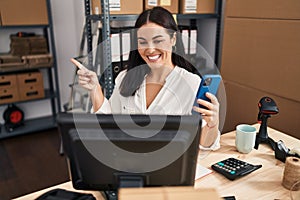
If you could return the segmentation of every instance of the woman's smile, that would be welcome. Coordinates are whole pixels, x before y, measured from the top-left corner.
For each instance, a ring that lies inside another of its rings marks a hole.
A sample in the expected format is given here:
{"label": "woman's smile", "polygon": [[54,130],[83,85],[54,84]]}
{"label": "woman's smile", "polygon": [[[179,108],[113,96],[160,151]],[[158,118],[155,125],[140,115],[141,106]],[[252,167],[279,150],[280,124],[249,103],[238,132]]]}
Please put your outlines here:
{"label": "woman's smile", "polygon": [[147,57],[150,62],[157,62],[161,56],[162,55],[158,54],[156,55],[148,55]]}

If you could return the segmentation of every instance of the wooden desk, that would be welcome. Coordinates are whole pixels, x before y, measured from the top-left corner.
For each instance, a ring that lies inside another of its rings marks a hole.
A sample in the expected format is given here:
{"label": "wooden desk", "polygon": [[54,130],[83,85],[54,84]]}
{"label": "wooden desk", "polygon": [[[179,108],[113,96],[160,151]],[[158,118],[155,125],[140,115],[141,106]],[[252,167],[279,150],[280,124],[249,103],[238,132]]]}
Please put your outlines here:
{"label": "wooden desk", "polygon": [[[290,195],[289,190],[285,189],[281,184],[284,167],[285,164],[275,158],[274,153],[267,144],[260,144],[258,150],[253,150],[248,154],[242,154],[238,152],[235,147],[235,131],[234,131],[221,135],[221,149],[214,152],[208,152],[200,151],[198,162],[203,166],[208,168],[215,163],[229,157],[235,157],[253,164],[262,164],[263,167],[242,178],[232,181],[225,178],[221,175],[214,172],[195,181],[195,188],[216,188],[220,196],[235,196],[237,200],[250,199],[273,199],[290,200]],[[300,147],[300,140],[291,137],[268,127],[269,138],[270,136],[275,141],[282,140],[288,148]],[[45,192],[55,188],[63,188],[69,190],[74,190],[70,181],[66,183],[51,187],[16,199],[19,200],[32,200]],[[84,191],[92,194],[98,199],[103,199],[101,193],[96,192]],[[253,125],[258,129],[260,125]]]}
{"label": "wooden desk", "polygon": [[35,199],[41,195],[51,190],[56,189],[64,189],[69,191],[73,191],[82,193],[86,193],[93,194],[94,197],[98,200],[105,200],[105,199],[102,195],[102,193],[94,191],[87,191],[75,190],[72,185],[71,181],[64,183],[47,188],[33,193],[29,194],[26,195],[15,199],[16,200],[31,200]]}
{"label": "wooden desk", "polygon": [[[225,178],[221,175],[215,172],[212,174],[196,180],[195,186],[196,188],[215,187],[217,190],[220,196],[235,196],[237,200],[248,199],[290,199],[290,192],[281,185],[283,175],[284,165],[281,161],[275,159],[274,152],[267,144],[260,144],[258,150],[253,150],[248,154],[242,154],[237,151],[235,147],[235,131],[234,131],[221,135],[221,149],[214,152],[200,152],[199,160],[198,161],[202,166],[210,168],[211,165],[228,157],[234,157],[248,162],[254,164],[262,164],[262,168],[259,169],[242,178],[231,181]],[[297,139],[270,128],[268,128],[268,135],[275,141],[282,140],[288,148],[300,147],[300,140]],[[258,123],[255,127],[259,129]]]}

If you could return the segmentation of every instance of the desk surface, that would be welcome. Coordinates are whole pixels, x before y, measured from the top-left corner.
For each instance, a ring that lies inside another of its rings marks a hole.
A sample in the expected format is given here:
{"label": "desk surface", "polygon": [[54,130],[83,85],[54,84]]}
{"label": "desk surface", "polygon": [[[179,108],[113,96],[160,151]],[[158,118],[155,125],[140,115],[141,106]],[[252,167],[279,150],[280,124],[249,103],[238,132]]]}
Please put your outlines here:
{"label": "desk surface", "polygon": [[[260,144],[258,150],[253,150],[248,154],[242,154],[238,152],[235,147],[235,131],[234,131],[221,135],[221,149],[214,152],[210,152],[200,151],[198,161],[201,165],[208,168],[215,163],[229,157],[234,157],[253,164],[263,164],[262,168],[259,169],[242,178],[232,181],[225,178],[221,175],[214,172],[195,181],[195,188],[216,188],[216,189],[220,196],[235,196],[237,200],[248,199],[290,199],[290,191],[286,189],[281,185],[284,167],[285,164],[275,158],[274,153],[267,144]],[[275,141],[282,140],[288,148],[300,147],[300,140],[284,134],[271,128],[268,128],[268,135]],[[18,198],[16,200],[29,200],[34,199],[45,192],[55,188],[63,188],[69,190],[73,190],[71,182],[68,182],[55,186]],[[103,199],[101,193],[85,191],[85,192],[92,193],[98,199]],[[260,125],[254,125],[258,129]]]}
{"label": "desk surface", "polygon": [[[218,173],[214,173],[205,177],[198,179],[195,184],[195,188],[215,187],[220,195],[221,196],[235,196],[237,200],[248,199],[290,199],[290,191],[281,186],[284,168],[284,163],[276,159],[275,160],[274,152],[267,144],[260,144],[258,150],[253,150],[248,154],[242,154],[238,152],[235,147],[235,131],[230,132],[221,136],[221,149],[215,152],[206,153],[201,151],[198,162],[203,166],[210,168],[211,165],[228,157],[234,157],[243,160],[252,164],[262,164],[262,168],[259,169],[242,178],[232,181],[228,180]],[[268,128],[268,135],[275,141],[282,140],[288,148],[300,147],[300,140],[296,139],[292,137],[270,128]],[[255,127],[259,129],[258,123]]]}

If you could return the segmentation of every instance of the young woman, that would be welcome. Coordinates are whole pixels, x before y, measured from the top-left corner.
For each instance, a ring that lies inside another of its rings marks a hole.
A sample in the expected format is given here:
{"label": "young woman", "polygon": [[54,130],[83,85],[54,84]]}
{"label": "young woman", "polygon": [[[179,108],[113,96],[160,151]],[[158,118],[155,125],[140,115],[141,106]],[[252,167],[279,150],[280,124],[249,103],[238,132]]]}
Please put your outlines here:
{"label": "young woman", "polygon": [[109,100],[104,97],[98,78],[95,72],[89,70],[72,58],[72,62],[79,67],[78,73],[80,85],[89,91],[93,107],[93,112],[98,113],[139,114],[187,115],[192,114],[192,110],[201,114],[204,120],[200,142],[201,148],[214,150],[219,148],[220,133],[218,129],[219,123],[219,103],[216,97],[208,92],[206,95],[212,102],[197,99],[197,103],[206,107],[207,109],[200,108],[199,106],[194,106],[195,99],[200,83],[201,79],[199,75],[192,73],[194,67],[183,58],[183,45],[181,39],[177,38],[178,28],[176,23],[171,13],[162,7],[156,7],[142,12],[135,23],[135,36],[136,40],[133,45],[129,57],[130,64],[126,70],[121,71],[115,80],[115,87],[112,95]]}

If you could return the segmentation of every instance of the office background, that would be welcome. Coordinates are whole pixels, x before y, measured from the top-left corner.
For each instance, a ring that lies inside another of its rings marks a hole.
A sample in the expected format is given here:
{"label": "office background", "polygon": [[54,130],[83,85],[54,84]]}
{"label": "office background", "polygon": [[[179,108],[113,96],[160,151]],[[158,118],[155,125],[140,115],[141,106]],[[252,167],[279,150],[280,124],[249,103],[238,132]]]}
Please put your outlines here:
{"label": "office background", "polygon": [[[300,99],[298,90],[300,83],[298,79],[299,74],[300,29],[299,2],[295,0],[290,0],[283,3],[279,0],[273,1],[266,0],[262,2],[257,0],[253,1],[247,0],[242,3],[232,0],[227,0],[226,5],[228,9],[224,16],[224,30],[222,30],[222,52],[221,73],[225,82],[225,86],[227,97],[227,108],[226,123],[223,131],[226,132],[233,129],[234,125],[243,122],[256,123],[258,110],[257,103],[262,96],[270,96],[278,103],[279,113],[270,120],[270,125],[299,138],[299,125]],[[34,171],[48,169],[47,173],[39,175],[49,179],[44,184],[56,183],[67,179],[67,172],[65,162],[59,155],[59,137],[54,129],[41,134],[37,133],[30,135],[22,136],[1,141],[1,151],[3,155],[3,167],[13,169],[2,176],[4,187],[13,192],[14,183],[9,183],[9,178],[15,176],[14,181],[20,181],[17,171],[12,171],[17,166],[23,173],[19,176],[35,177],[38,182],[39,176],[25,172],[30,168]],[[53,22],[57,59],[59,86],[59,91],[61,99],[61,105],[69,101],[70,93],[69,84],[73,82],[74,66],[68,59],[78,55],[79,48],[84,22],[84,1],[76,0],[51,0]],[[27,117],[38,117],[51,112],[50,108],[45,106],[43,102],[20,104]],[[10,46],[6,36],[10,34],[10,30],[1,30],[0,45],[0,52],[6,52]],[[31,186],[21,181],[20,191],[27,192],[33,188],[38,189],[44,185],[35,183]],[[56,180],[51,180],[51,171],[53,162],[62,168]],[[214,57],[215,44],[208,40],[205,47],[211,56]],[[213,25],[209,23],[203,27],[208,35],[215,34]],[[10,156],[18,154],[20,150],[27,153],[15,157],[16,161]],[[49,155],[49,158],[41,157],[40,153]],[[1,106],[0,113],[4,112],[5,107]],[[28,164],[20,164],[22,160]],[[39,167],[37,163],[43,163]],[[26,159],[32,157],[31,161]],[[3,119],[0,120],[3,124]]]}

